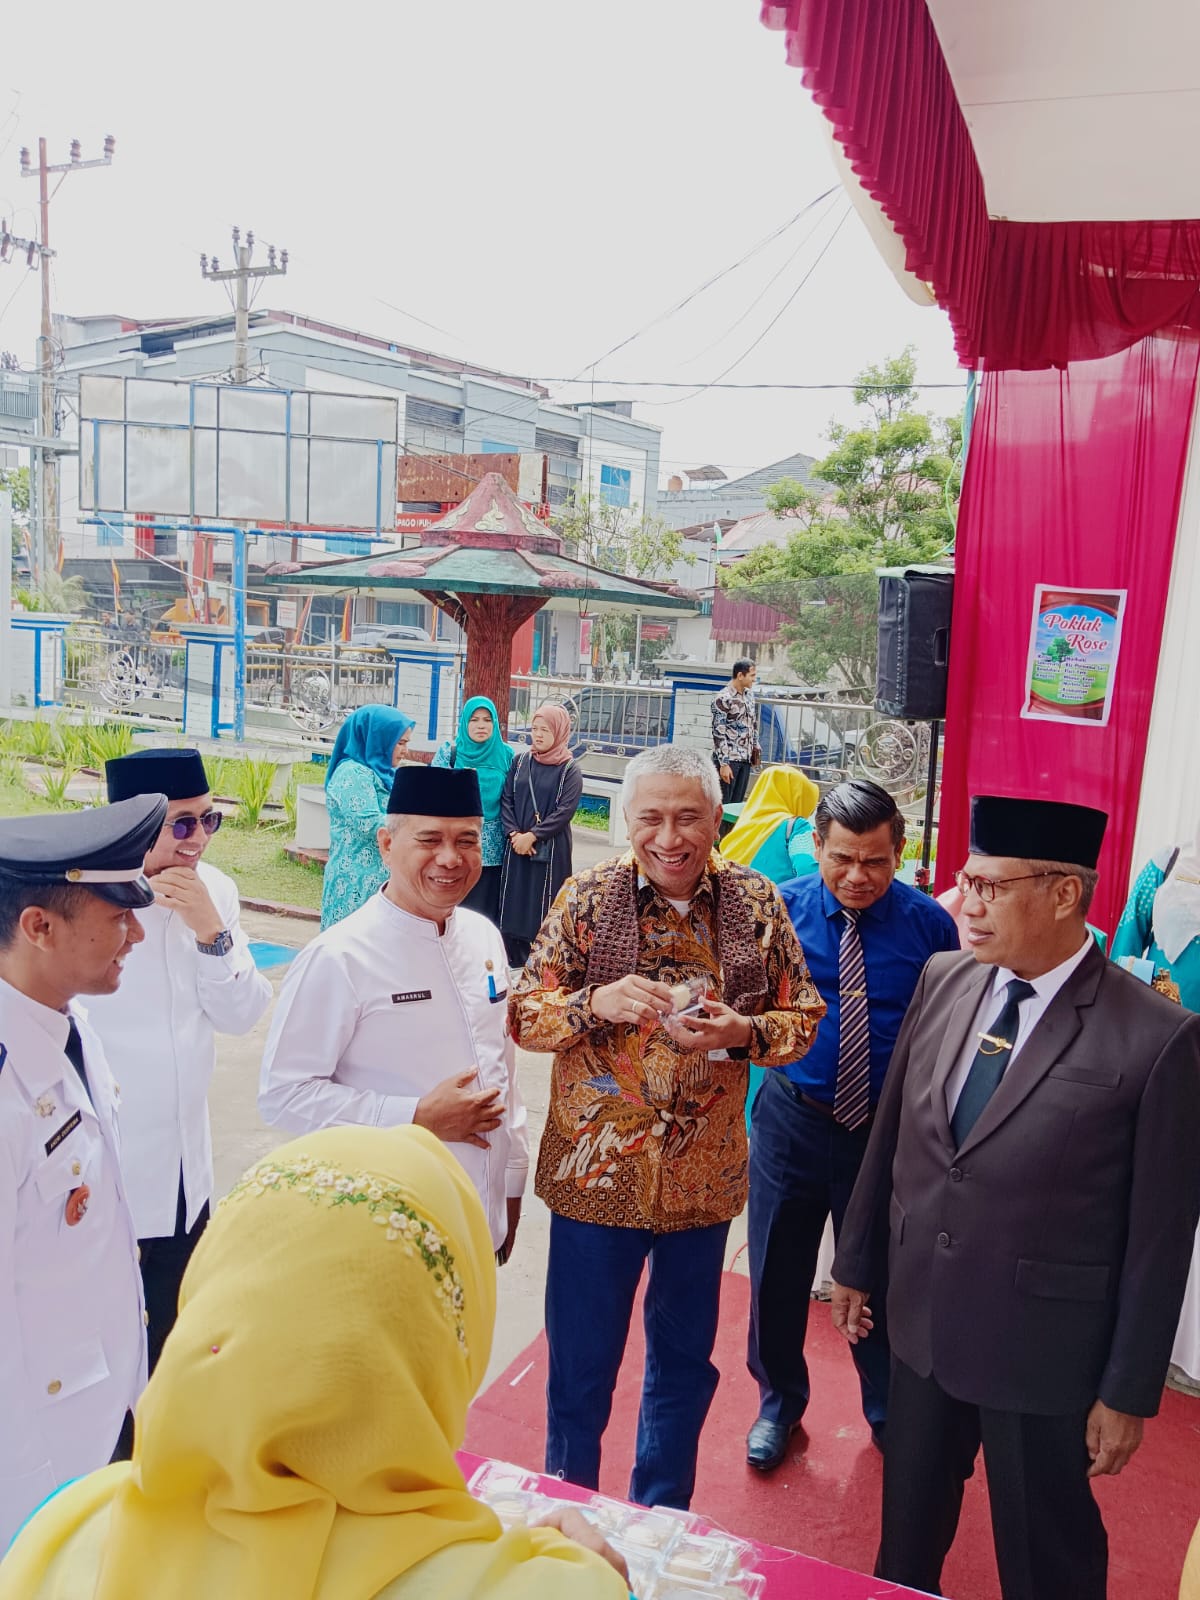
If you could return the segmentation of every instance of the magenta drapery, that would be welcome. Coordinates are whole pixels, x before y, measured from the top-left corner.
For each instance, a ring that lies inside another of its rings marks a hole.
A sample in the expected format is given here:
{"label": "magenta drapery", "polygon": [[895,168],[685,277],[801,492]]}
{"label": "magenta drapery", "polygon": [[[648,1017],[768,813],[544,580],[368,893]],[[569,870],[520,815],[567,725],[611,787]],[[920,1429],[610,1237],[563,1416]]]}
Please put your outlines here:
{"label": "magenta drapery", "polygon": [[[1197,340],[1150,337],[1112,356],[1053,372],[987,374],[971,443],[958,527],[955,597],[938,854],[938,888],[944,888],[968,854],[968,796],[980,792],[1052,798],[1099,806],[1110,814],[1093,921],[1111,932],[1125,899],[1200,356]],[[1111,717],[1106,727],[1021,719],[1034,590],[1037,585],[1128,590]]]}
{"label": "magenta drapery", "polygon": [[1200,326],[1200,221],[1118,222],[992,223],[986,290],[978,348],[988,368],[1033,370],[1112,355],[1157,331]]}
{"label": "magenta drapery", "polygon": [[769,27],[786,31],[789,62],[801,68],[803,81],[825,113],[864,189],[883,210],[906,248],[906,269],[928,284],[950,316],[961,362],[974,366],[988,251],[988,220],[983,185],[970,137],[924,0],[762,0],[762,20]]}
{"label": "magenta drapery", "polygon": [[824,111],[863,186],[888,217],[905,247],[907,268],[930,285],[950,318],[960,359],[965,366],[1034,370],[1110,355],[1159,330],[1200,323],[1200,221],[1144,222],[989,222],[983,184],[969,135],[925,0],[761,0],[764,23],[787,32],[788,57]]}

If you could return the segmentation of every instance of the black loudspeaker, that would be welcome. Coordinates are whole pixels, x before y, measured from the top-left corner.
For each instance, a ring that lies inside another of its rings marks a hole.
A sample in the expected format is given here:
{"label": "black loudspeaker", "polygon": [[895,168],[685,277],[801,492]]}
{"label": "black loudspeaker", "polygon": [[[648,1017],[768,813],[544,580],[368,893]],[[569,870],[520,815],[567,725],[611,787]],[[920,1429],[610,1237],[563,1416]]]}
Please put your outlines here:
{"label": "black loudspeaker", "polygon": [[948,656],[954,580],[951,572],[916,568],[880,576],[876,709],[889,716],[918,720],[940,720],[945,716],[948,669]]}

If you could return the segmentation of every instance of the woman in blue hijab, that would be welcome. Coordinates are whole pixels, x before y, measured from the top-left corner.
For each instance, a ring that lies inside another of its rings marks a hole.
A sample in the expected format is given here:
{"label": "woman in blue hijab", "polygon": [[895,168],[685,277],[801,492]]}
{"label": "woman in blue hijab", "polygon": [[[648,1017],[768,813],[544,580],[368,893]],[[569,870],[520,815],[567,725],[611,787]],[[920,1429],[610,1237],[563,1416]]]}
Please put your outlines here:
{"label": "woman in blue hijab", "polygon": [[336,738],[325,782],[331,844],[324,875],[321,928],[338,922],[365,903],[387,880],[377,844],[377,829],[383,824],[395,766],[401,761],[414,721],[393,707],[367,705],[354,711],[343,723]]}
{"label": "woman in blue hijab", "polygon": [[477,772],[483,805],[482,851],[483,870],[479,881],[462,903],[485,916],[498,926],[499,892],[505,841],[500,815],[500,799],[505,779],[514,759],[513,752],[502,737],[495,705],[488,697],[476,696],[466,701],[460,714],[456,740],[443,742],[431,765],[460,768],[471,767]]}

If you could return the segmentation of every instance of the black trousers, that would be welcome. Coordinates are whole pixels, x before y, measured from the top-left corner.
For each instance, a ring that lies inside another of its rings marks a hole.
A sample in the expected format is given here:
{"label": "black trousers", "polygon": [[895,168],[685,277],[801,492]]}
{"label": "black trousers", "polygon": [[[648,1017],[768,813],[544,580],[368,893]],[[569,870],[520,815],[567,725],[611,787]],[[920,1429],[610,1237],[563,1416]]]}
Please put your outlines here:
{"label": "black trousers", "polygon": [[[204,1203],[191,1230],[186,1229],[186,1199],[181,1172],[174,1234],[139,1240],[140,1262],[147,1321],[148,1371],[153,1374],[166,1339],[177,1318],[180,1286],[189,1261],[210,1218],[209,1202]],[[131,1459],[133,1438],[133,1414],[127,1413],[118,1443],[111,1459],[115,1461]]]}
{"label": "black trousers", "polygon": [[727,762],[732,775],[731,783],[721,782],[722,800],[723,804],[739,803],[745,799],[749,785],[752,763],[748,760]]}
{"label": "black trousers", "polygon": [[[812,1287],[826,1219],[831,1216],[836,1240],[866,1149],[870,1126],[852,1132],[804,1102],[783,1072],[769,1070],[754,1101],[750,1142],[748,1236],[751,1293],[747,1365],[760,1386],[759,1416],[791,1425],[803,1417],[810,1398],[810,1380],[804,1350]],[[859,1377],[864,1417],[873,1428],[887,1422],[890,1363],[886,1318],[886,1281],[870,1285],[875,1324],[869,1337],[850,1348]]]}
{"label": "black trousers", "polygon": [[924,1379],[898,1360],[893,1362],[884,1466],[882,1534],[875,1576],[939,1595],[942,1567],[956,1532],[965,1484],[982,1444],[990,1500],[992,1527],[1003,1600],[1106,1600],[1108,1558],[1106,1533],[1087,1478],[1086,1413],[1045,1416],[990,1410],[952,1399],[932,1377]]}

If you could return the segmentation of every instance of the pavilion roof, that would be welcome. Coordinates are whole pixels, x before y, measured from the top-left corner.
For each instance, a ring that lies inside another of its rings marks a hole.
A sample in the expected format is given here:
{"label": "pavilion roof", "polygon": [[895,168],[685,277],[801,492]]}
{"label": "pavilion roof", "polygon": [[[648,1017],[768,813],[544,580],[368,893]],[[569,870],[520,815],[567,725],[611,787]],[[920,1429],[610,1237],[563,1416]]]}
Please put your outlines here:
{"label": "pavilion roof", "polygon": [[494,548],[445,543],[382,552],[264,576],[260,581],[271,586],[369,593],[396,599],[396,591],[409,591],[415,598],[427,591],[452,594],[501,594],[573,598],[597,605],[638,610],[649,616],[697,609],[698,599],[690,590],[608,572],[552,551],[509,547]]}

